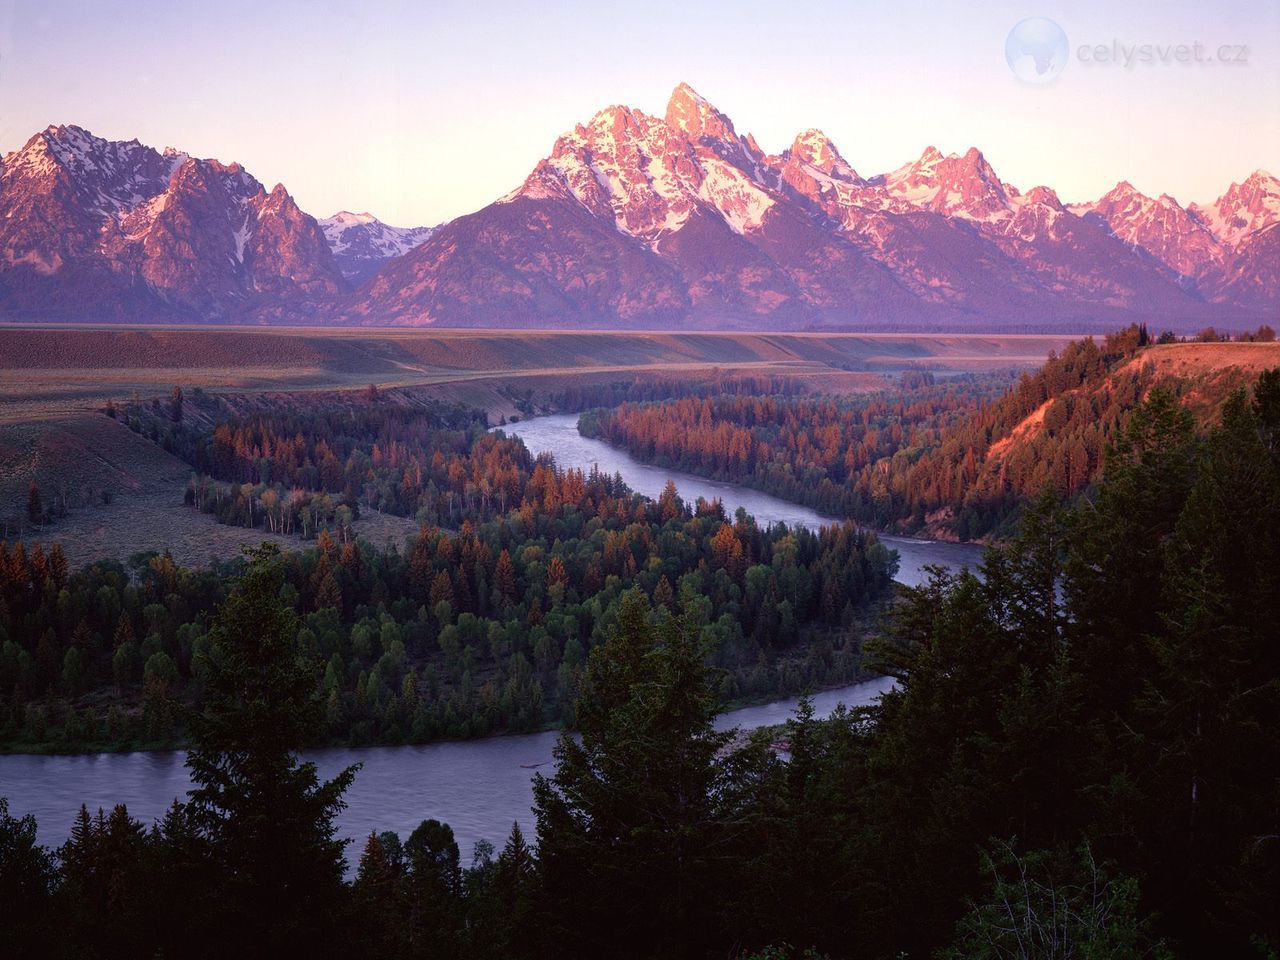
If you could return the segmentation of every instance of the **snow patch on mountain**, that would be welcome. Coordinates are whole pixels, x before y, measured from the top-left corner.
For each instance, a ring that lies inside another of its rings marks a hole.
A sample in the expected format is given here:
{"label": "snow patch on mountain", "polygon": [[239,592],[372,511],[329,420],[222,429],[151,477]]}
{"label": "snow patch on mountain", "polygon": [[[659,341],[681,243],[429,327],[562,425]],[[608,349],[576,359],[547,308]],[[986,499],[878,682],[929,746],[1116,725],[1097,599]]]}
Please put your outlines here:
{"label": "snow patch on mountain", "polygon": [[1235,245],[1250,235],[1280,222],[1280,181],[1266,170],[1258,169],[1240,184],[1232,183],[1226,192],[1213,203],[1206,205],[1192,204],[1190,209],[1220,242]]}

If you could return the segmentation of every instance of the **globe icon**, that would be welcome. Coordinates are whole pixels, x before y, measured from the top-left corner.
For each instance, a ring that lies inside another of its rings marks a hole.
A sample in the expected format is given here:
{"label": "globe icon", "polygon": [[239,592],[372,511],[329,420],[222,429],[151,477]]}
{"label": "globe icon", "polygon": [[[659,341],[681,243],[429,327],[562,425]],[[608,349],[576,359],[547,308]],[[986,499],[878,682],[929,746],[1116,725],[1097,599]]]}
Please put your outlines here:
{"label": "globe icon", "polygon": [[1035,84],[1044,84],[1056,78],[1065,67],[1068,57],[1068,40],[1060,25],[1049,19],[1038,16],[1021,20],[1010,30],[1005,43],[1005,58],[1012,72],[1022,81]]}

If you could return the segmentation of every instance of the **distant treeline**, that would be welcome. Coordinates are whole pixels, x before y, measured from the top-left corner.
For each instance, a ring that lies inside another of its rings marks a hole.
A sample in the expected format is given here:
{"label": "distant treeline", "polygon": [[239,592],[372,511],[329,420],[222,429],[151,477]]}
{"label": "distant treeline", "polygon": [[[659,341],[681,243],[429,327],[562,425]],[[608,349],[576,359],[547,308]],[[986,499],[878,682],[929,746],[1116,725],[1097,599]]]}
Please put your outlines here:
{"label": "distant treeline", "polygon": [[551,409],[574,412],[601,406],[614,406],[626,402],[648,402],[686,397],[770,395],[775,396],[800,396],[812,391],[811,385],[797,377],[732,372],[716,370],[712,372],[702,371],[684,378],[652,375],[584,385],[571,385],[550,395],[547,402]]}
{"label": "distant treeline", "polygon": [[928,372],[907,372],[896,387],[880,392],[837,397],[733,396],[694,398],[651,404],[626,403],[614,409],[589,409],[580,419],[580,431],[627,449],[637,459],[749,486],[835,516],[844,516],[871,523],[891,523],[903,514],[902,496],[896,492],[895,476],[945,439],[1009,387],[1006,375],[967,375],[938,380]]}
{"label": "distant treeline", "polygon": [[135,408],[127,422],[191,464],[196,473],[187,491],[186,502],[232,525],[260,527],[311,538],[327,527],[342,537],[362,504],[393,515],[415,518],[420,524],[456,527],[466,520],[481,522],[501,515],[520,502],[534,462],[521,441],[489,434],[484,412],[436,402],[419,407],[383,402],[374,391],[347,406],[301,411],[283,409],[225,418],[210,429],[183,417],[181,399],[167,407]]}

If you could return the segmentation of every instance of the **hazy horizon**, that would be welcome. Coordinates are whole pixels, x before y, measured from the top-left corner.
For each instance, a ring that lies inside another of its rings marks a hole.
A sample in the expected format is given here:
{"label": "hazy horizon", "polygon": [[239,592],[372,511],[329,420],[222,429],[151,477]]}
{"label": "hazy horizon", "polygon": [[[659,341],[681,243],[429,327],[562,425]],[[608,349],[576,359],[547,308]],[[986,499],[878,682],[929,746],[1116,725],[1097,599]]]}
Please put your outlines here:
{"label": "hazy horizon", "polygon": [[[9,152],[49,124],[75,123],[109,139],[131,139],[240,163],[269,187],[279,181],[317,218],[350,209],[399,225],[433,224],[478,209],[517,186],[562,133],[613,103],[660,114],[674,85],[687,81],[770,152],[780,152],[803,128],[821,127],[864,176],[893,170],[934,144],[945,153],[979,147],[1003,179],[1023,189],[1047,183],[1069,202],[1094,199],[1124,178],[1148,194],[1206,203],[1257,168],[1280,168],[1280,126],[1273,119],[1280,92],[1280,6],[1252,0],[1214,11],[1188,3],[1076,4],[1050,0],[1033,9],[1007,1],[957,13],[854,10],[833,4],[795,13],[764,4],[692,11],[665,3],[606,15],[577,2],[547,13],[509,3],[373,4],[363,11],[331,4],[225,5],[31,2],[0,3],[0,151]],[[1042,87],[1019,81],[1004,60],[1008,29],[1026,16],[1045,16],[1062,25],[1071,55],[1062,75]],[[1247,45],[1245,63],[1090,64],[1078,59],[1080,46],[1115,43]]]}

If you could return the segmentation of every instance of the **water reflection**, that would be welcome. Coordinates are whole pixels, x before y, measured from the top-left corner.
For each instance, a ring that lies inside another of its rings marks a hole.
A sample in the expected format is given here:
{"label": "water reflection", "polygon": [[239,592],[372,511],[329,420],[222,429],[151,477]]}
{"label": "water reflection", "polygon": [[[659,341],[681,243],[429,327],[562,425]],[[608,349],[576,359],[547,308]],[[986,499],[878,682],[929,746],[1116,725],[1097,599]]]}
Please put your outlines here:
{"label": "water reflection", "polygon": [[[594,465],[607,474],[619,473],[631,488],[644,495],[657,498],[669,479],[674,481],[683,499],[691,503],[701,497],[708,499],[719,498],[731,515],[740,505],[761,524],[782,523],[814,529],[834,521],[806,507],[731,483],[714,481],[636,461],[626,452],[601,441],[580,436],[577,429],[577,415],[559,414],[533,418],[500,428],[509,434],[521,437],[533,453],[552,453],[560,466],[588,470]],[[981,559],[982,548],[975,545],[880,535],[880,539],[899,553],[900,565],[897,580],[909,586],[919,585],[925,578],[923,567],[932,563],[954,568],[976,565]]]}

